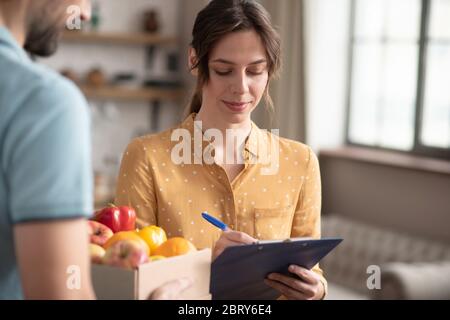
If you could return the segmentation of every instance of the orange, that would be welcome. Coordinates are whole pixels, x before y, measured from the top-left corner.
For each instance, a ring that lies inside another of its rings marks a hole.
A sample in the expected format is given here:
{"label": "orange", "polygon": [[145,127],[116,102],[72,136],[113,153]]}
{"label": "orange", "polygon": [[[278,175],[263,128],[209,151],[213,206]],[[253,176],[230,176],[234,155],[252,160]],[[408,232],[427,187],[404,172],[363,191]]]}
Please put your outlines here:
{"label": "orange", "polygon": [[165,257],[169,257],[181,255],[197,250],[195,246],[189,241],[181,237],[175,237],[169,239],[163,243],[153,251],[153,255],[160,255]]}
{"label": "orange", "polygon": [[165,231],[161,228],[157,226],[154,225],[145,227],[137,232],[138,235],[146,242],[150,249],[150,252],[152,252],[159,246],[167,240],[167,237]]}
{"label": "orange", "polygon": [[151,252],[149,247],[145,241],[139,236],[137,235],[135,231],[123,231],[121,232],[115,233],[103,246],[105,250],[115,243],[122,240],[134,240],[139,242],[145,250],[148,256]]}

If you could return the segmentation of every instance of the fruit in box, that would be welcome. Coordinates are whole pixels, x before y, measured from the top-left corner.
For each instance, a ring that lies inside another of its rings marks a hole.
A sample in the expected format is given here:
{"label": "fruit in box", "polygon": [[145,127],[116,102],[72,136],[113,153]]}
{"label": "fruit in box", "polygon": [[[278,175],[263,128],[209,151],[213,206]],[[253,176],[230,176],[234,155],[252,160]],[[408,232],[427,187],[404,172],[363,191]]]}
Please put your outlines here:
{"label": "fruit in box", "polygon": [[93,220],[97,221],[107,226],[115,233],[123,231],[130,231],[135,230],[136,226],[136,214],[133,208],[125,206],[116,207],[116,206],[112,204],[107,207],[95,213]]}
{"label": "fruit in box", "polygon": [[88,221],[88,232],[90,239],[90,243],[102,246],[113,236],[113,231],[108,227],[96,221]]}
{"label": "fruit in box", "polygon": [[124,240],[132,240],[140,244],[140,245],[146,253],[148,257],[149,256],[151,252],[147,244],[141,237],[137,235],[135,231],[124,231],[116,233],[104,244],[106,245],[102,246],[107,250],[109,250],[107,249],[116,243],[116,242]]}
{"label": "fruit in box", "polygon": [[163,243],[157,248],[152,253],[152,255],[160,255],[166,257],[171,257],[186,254],[190,252],[197,251],[196,247],[189,241],[181,237],[175,237],[169,239]]}
{"label": "fruit in box", "polygon": [[148,262],[149,260],[148,255],[145,249],[142,245],[140,241],[127,239],[125,240],[121,240],[114,243],[110,246],[108,248],[103,259],[103,263],[107,265],[130,269],[136,269],[140,265]]}
{"label": "fruit in box", "polygon": [[103,259],[105,255],[105,249],[100,246],[96,244],[90,243],[89,246],[89,250],[91,262],[97,264],[102,264]]}
{"label": "fruit in box", "polygon": [[157,226],[153,225],[152,226],[148,226],[138,231],[137,232],[138,235],[146,242],[150,249],[150,252],[152,252],[163,243],[168,240],[165,231],[161,228]]}
{"label": "fruit in box", "polygon": [[159,256],[154,255],[156,256],[150,256],[149,259],[151,262],[157,261],[159,260],[163,260],[167,258],[163,256],[161,256],[157,255]]}

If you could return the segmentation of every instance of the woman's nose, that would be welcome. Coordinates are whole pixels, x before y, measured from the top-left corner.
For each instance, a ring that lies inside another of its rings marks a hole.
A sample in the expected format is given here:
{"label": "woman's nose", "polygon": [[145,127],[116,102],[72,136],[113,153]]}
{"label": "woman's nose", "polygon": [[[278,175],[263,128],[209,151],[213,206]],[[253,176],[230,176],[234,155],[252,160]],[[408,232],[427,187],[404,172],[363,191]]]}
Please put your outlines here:
{"label": "woman's nose", "polygon": [[247,93],[248,91],[248,80],[246,75],[245,73],[243,74],[239,74],[233,81],[232,88],[231,86],[232,93],[236,94],[240,94]]}

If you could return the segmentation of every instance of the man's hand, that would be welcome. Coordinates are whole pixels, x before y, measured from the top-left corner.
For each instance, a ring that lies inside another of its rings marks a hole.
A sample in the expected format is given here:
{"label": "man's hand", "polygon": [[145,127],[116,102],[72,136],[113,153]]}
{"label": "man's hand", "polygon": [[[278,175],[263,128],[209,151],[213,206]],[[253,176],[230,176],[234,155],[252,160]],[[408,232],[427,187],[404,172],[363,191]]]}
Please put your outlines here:
{"label": "man's hand", "polygon": [[182,292],[191,287],[193,283],[192,278],[183,278],[168,282],[154,290],[150,297],[151,300],[179,300]]}

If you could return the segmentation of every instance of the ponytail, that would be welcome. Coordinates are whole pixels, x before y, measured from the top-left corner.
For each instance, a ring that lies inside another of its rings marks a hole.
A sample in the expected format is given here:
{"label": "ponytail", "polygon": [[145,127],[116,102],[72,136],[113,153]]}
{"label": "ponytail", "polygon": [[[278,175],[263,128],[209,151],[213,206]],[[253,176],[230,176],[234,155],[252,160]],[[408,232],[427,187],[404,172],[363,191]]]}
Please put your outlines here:
{"label": "ponytail", "polygon": [[202,96],[201,89],[199,88],[197,88],[194,94],[191,99],[190,103],[186,110],[186,114],[185,115],[187,116],[193,113],[199,113],[200,110],[202,105]]}

